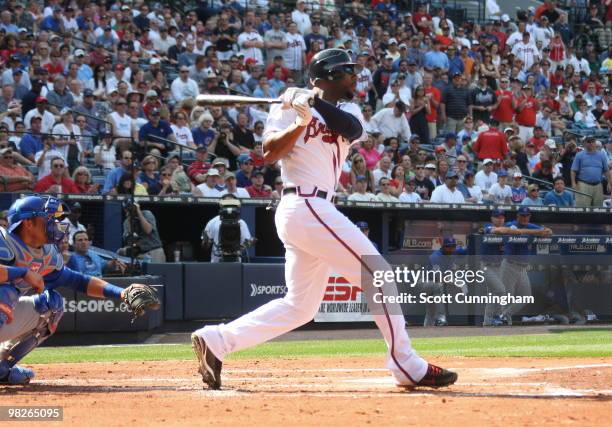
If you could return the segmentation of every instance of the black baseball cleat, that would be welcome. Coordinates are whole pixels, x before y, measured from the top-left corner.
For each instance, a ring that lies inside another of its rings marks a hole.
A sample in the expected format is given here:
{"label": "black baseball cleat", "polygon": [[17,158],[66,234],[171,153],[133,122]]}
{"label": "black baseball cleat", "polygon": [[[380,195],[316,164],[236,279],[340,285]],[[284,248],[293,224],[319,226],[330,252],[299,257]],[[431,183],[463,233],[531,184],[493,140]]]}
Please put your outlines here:
{"label": "black baseball cleat", "polygon": [[397,385],[401,388],[410,389],[417,387],[425,387],[438,388],[450,386],[456,382],[458,378],[457,373],[447,370],[432,364],[428,364],[427,372],[423,378],[416,384],[404,385]]}
{"label": "black baseball cleat", "polygon": [[199,367],[198,370],[202,377],[202,380],[210,389],[217,390],[221,388],[221,375],[222,363],[210,350],[203,339],[194,333],[191,335],[192,347],[198,360]]}

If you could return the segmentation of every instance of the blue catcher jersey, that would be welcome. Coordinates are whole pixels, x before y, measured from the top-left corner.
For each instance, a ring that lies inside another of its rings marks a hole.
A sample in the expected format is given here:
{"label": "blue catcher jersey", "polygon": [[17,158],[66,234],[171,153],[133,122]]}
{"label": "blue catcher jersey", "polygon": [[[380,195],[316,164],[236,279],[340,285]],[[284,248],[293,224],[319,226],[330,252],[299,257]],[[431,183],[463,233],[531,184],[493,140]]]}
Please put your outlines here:
{"label": "blue catcher jersey", "polygon": [[[17,236],[0,227],[0,263],[19,267],[25,267],[32,271],[37,273],[44,277],[45,276],[56,271],[62,270],[63,266],[63,259],[55,245],[51,244],[44,245],[40,250],[32,250]],[[12,282],[22,295],[29,292],[32,287],[22,279],[17,279]]]}

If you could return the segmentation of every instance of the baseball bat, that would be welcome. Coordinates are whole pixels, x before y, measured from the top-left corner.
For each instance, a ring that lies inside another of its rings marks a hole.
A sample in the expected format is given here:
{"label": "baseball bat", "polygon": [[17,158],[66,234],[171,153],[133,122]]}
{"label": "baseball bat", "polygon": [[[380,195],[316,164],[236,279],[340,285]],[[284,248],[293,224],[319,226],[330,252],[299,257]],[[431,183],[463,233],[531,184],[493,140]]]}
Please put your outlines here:
{"label": "baseball bat", "polygon": [[[200,106],[219,106],[223,107],[245,105],[256,105],[275,104],[282,103],[281,98],[266,98],[254,97],[243,95],[208,94],[201,94],[196,97],[196,104]],[[308,102],[311,106],[315,103],[312,99]]]}

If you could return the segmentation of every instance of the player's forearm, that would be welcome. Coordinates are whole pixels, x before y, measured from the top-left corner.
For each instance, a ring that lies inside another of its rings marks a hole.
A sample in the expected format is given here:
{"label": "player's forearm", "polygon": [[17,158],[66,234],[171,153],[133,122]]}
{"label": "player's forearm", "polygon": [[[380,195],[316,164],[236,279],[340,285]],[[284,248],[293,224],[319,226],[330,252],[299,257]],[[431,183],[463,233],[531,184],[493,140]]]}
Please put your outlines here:
{"label": "player's forearm", "polygon": [[95,277],[91,277],[89,282],[87,286],[87,295],[92,297],[101,298],[111,298],[122,299],[122,294],[123,288],[111,284],[99,278]]}
{"label": "player's forearm", "polygon": [[28,272],[28,269],[24,267],[0,266],[0,283],[5,283],[16,279],[21,278]]}
{"label": "player's forearm", "polygon": [[267,164],[273,164],[288,154],[293,148],[297,140],[304,128],[303,126],[298,126],[295,122],[289,126],[289,127],[282,131],[277,132],[273,134],[265,140],[263,145],[264,151],[264,162]]}

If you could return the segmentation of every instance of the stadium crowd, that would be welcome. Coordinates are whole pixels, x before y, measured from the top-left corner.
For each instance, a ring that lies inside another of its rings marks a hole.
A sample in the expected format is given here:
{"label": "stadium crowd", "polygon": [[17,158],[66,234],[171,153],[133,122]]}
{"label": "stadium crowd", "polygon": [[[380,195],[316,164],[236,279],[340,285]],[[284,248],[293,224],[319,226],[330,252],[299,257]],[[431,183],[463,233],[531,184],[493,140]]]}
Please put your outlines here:
{"label": "stadium crowd", "polygon": [[0,191],[29,191],[58,193],[223,196],[279,198],[283,185],[278,165],[264,164],[262,141],[267,112],[264,106],[225,109],[196,106],[195,96],[206,93],[246,94],[261,97],[278,97],[287,87],[308,85],[308,62],[317,51],[330,47],[344,48],[354,57],[357,82],[355,102],[361,104],[368,136],[346,159],[337,195],[356,201],[470,203],[511,203],[527,205],[596,206],[610,204],[612,154],[610,88],[612,73],[612,1],[582,0],[572,11],[552,0],[511,17],[497,12],[481,23],[464,20],[459,10],[384,0],[342,2],[333,0],[284,2],[262,0],[200,2],[187,13],[179,1],[173,6],[137,0],[98,2],[49,0],[24,2],[4,1],[0,21]]}

